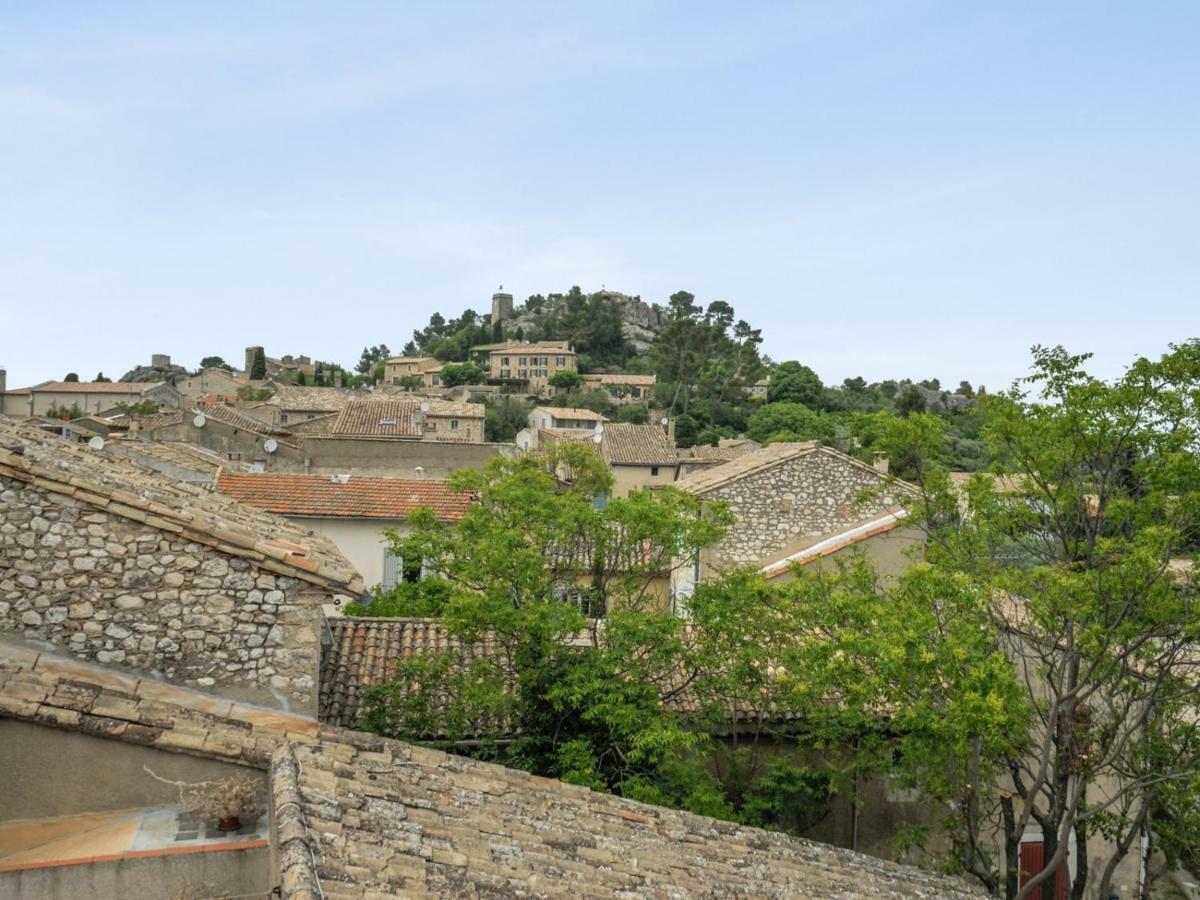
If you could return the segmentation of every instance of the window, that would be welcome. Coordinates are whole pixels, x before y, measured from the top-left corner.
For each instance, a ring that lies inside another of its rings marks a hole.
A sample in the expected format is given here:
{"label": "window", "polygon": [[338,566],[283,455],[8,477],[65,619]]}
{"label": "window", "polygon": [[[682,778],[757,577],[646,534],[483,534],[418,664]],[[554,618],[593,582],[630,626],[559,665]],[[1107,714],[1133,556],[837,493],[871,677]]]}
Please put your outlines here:
{"label": "window", "polygon": [[659,466],[651,466],[651,476],[654,477],[658,476],[659,472]]}
{"label": "window", "polygon": [[281,424],[287,424],[289,420],[287,413],[281,413],[280,420]]}
{"label": "window", "polygon": [[565,367],[565,356],[559,355],[556,359],[556,363],[559,368]]}
{"label": "window", "polygon": [[458,430],[459,426],[459,420],[455,419],[450,419],[450,430]]}
{"label": "window", "polygon": [[501,367],[508,367],[511,365],[510,361],[510,357],[505,356],[501,358]]}
{"label": "window", "polygon": [[440,374],[433,374],[431,377],[432,386],[438,386],[440,383]]}
{"label": "window", "polygon": [[437,423],[434,421],[427,421],[426,426],[426,432],[433,432],[437,431]]}
{"label": "window", "polygon": [[421,562],[406,562],[402,556],[393,553],[389,548],[384,548],[383,578],[381,584],[384,590],[389,590],[400,582],[414,583],[422,579],[424,568]]}

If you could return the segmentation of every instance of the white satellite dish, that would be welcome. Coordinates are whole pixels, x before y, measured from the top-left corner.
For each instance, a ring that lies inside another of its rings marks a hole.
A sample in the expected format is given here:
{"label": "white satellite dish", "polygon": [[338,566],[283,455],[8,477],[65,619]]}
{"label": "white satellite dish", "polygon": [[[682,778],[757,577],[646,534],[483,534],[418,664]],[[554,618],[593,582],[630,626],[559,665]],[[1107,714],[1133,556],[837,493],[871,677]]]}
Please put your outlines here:
{"label": "white satellite dish", "polygon": [[425,401],[420,404],[420,411],[424,413],[428,412],[430,408],[430,403],[427,401]]}
{"label": "white satellite dish", "polygon": [[197,413],[193,419],[193,425],[198,428],[202,428],[206,424],[207,418],[204,413]]}
{"label": "white satellite dish", "polygon": [[667,425],[669,421],[668,417],[663,417],[661,418],[660,423],[661,425],[666,426]]}
{"label": "white satellite dish", "polygon": [[603,441],[603,434],[599,432],[594,434],[592,439],[594,443],[599,444]]}
{"label": "white satellite dish", "polygon": [[273,438],[267,438],[263,446],[266,453],[274,453],[278,447],[277,441]]}
{"label": "white satellite dish", "polygon": [[92,449],[97,451],[102,450],[105,445],[105,441],[102,437],[97,435],[91,438],[88,442],[88,446]]}
{"label": "white satellite dish", "polygon": [[595,430],[597,435],[602,435],[604,431],[604,427],[603,423],[597,423]]}

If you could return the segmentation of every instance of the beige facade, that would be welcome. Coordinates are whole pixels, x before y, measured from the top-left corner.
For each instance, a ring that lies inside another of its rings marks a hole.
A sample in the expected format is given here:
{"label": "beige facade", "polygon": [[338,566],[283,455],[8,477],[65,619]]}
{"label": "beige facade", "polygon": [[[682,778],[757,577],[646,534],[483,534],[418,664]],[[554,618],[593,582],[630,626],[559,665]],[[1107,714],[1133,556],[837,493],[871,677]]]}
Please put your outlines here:
{"label": "beige facade", "polygon": [[428,388],[441,387],[441,381],[440,374],[442,366],[442,361],[429,357],[392,357],[385,361],[385,369],[384,382],[393,385],[400,385],[403,378],[416,377],[421,378],[423,386]]}
{"label": "beige facade", "polygon": [[635,490],[646,488],[653,488],[671,484],[677,479],[678,465],[638,465],[610,464],[610,470],[614,479],[613,488],[613,496],[618,498],[625,497]]}
{"label": "beige facade", "polygon": [[584,374],[582,378],[585,386],[603,389],[609,394],[613,401],[619,405],[645,403],[653,399],[656,377],[651,375],[616,373],[612,374],[600,373],[602,374]]}
{"label": "beige facade", "polygon": [[206,397],[236,397],[238,390],[244,386],[255,384],[224,369],[217,367],[206,367],[194,376],[177,381],[175,386],[182,396],[189,401],[197,402]]}
{"label": "beige facade", "polygon": [[505,344],[479,346],[472,348],[472,355],[487,353],[487,373],[489,380],[517,385],[523,385],[529,393],[541,393],[548,387],[549,379],[560,371],[577,371],[576,355],[567,341],[547,341],[535,343],[510,342]]}
{"label": "beige facade", "polygon": [[370,518],[322,517],[292,517],[297,524],[311,529],[332,541],[362,576],[364,584],[368,589],[377,586],[389,587],[385,580],[388,553],[385,529],[393,528],[402,534],[408,534],[410,529],[403,518],[391,520]]}
{"label": "beige facade", "polygon": [[13,416],[39,416],[52,415],[58,411],[76,408],[84,415],[103,412],[123,403],[133,404],[148,400],[167,406],[178,406],[179,394],[171,385],[160,382],[100,382],[48,382],[41,385],[0,393],[0,413]]}

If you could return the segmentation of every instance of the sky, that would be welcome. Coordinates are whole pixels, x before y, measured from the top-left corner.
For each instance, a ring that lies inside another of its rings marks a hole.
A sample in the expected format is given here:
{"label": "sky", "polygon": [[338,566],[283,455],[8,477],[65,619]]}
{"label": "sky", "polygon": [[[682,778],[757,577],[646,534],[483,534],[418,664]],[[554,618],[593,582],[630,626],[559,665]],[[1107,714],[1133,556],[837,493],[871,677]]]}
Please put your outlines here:
{"label": "sky", "polygon": [[1093,371],[1110,378],[1132,360],[1200,334],[1200,6],[1189,2],[1107,2],[561,3],[46,3],[0,5],[0,360],[10,388],[77,373],[117,376],[161,351],[189,368],[209,354],[240,364],[247,344],[353,365],[365,344],[399,349],[432,312],[486,311],[499,284],[517,296],[605,286],[663,304],[677,289],[728,302],[764,335],[766,354],[809,364],[830,384],[848,377],[966,379],[996,390],[1026,372],[1034,343],[1094,352]]}

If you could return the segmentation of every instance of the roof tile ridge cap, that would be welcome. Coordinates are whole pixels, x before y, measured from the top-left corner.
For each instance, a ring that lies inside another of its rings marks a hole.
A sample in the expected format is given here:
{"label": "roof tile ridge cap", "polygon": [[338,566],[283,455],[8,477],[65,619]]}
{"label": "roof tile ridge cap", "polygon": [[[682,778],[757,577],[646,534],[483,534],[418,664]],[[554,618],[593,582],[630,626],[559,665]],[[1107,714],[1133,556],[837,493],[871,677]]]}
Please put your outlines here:
{"label": "roof tile ridge cap", "polygon": [[[313,839],[310,833],[304,807],[304,800],[300,788],[300,769],[291,741],[285,739],[270,756],[269,777],[273,815],[278,843],[278,868],[282,883],[292,885],[289,893],[295,896],[323,896],[313,857]],[[294,871],[295,875],[288,877],[284,874]]]}

